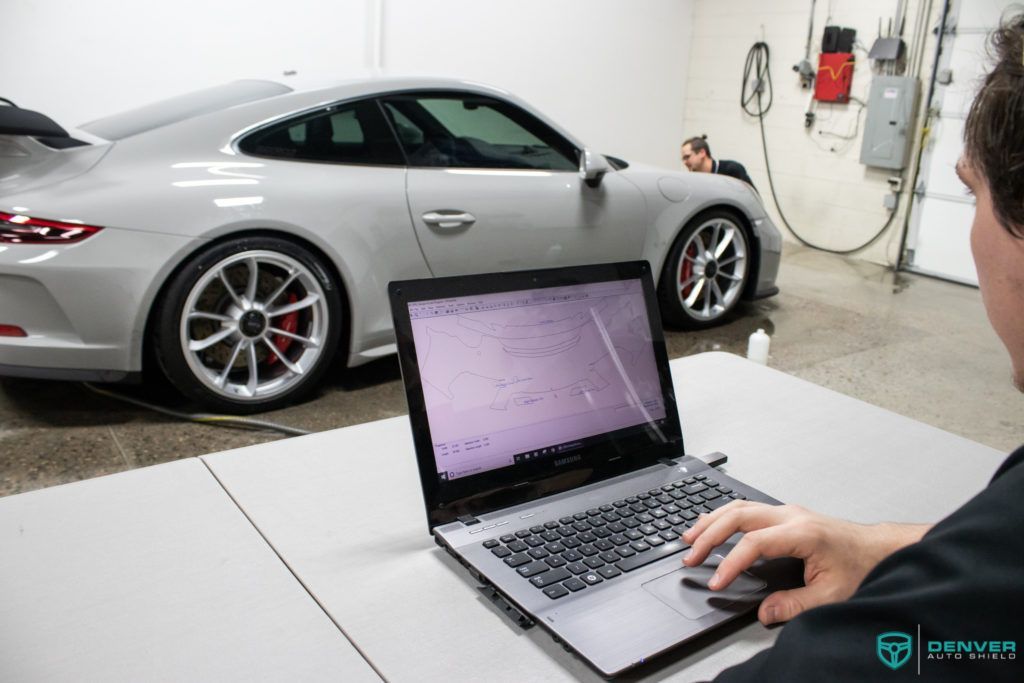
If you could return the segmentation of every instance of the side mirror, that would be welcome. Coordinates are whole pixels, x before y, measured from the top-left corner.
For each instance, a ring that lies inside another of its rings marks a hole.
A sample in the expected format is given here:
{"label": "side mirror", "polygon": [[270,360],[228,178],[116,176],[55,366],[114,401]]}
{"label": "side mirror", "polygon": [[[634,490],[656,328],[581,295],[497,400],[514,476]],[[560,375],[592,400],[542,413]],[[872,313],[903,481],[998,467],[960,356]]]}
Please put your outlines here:
{"label": "side mirror", "polygon": [[592,151],[585,147],[582,151],[580,163],[580,178],[590,187],[595,188],[599,186],[604,176],[609,171],[609,165],[606,159],[601,155]]}

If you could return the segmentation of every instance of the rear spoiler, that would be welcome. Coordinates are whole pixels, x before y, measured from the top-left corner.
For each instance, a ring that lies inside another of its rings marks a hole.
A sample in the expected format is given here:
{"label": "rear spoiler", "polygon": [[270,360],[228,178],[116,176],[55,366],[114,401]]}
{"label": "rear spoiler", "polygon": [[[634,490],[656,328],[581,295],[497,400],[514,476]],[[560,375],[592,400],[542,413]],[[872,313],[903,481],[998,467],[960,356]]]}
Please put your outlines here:
{"label": "rear spoiler", "polygon": [[15,106],[0,106],[0,135],[13,135],[52,138],[67,138],[71,135],[63,128],[47,116],[37,112],[19,108]]}

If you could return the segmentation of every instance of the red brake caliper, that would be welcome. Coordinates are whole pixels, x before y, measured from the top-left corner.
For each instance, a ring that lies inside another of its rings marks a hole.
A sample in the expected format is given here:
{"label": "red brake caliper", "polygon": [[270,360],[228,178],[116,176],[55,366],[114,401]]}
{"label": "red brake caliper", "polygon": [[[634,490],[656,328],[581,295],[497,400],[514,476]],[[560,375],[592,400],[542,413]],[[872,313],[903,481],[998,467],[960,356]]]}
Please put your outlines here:
{"label": "red brake caliper", "polygon": [[[687,260],[684,256],[682,267],[680,270],[680,278],[679,282],[681,286],[688,281],[693,275],[693,260]],[[687,249],[685,255],[693,259],[696,257],[696,244],[691,244]],[[693,286],[693,282],[683,287],[681,294],[684,298],[688,295]]]}
{"label": "red brake caliper", "polygon": [[[298,312],[292,312],[274,319],[274,327],[290,333],[295,333],[297,329],[299,316]],[[280,334],[274,336],[273,343],[280,353],[284,355],[294,340],[289,337]],[[268,366],[279,362],[278,356],[271,354],[267,361]],[[288,303],[295,303],[298,299],[295,293],[289,293],[288,298]]]}

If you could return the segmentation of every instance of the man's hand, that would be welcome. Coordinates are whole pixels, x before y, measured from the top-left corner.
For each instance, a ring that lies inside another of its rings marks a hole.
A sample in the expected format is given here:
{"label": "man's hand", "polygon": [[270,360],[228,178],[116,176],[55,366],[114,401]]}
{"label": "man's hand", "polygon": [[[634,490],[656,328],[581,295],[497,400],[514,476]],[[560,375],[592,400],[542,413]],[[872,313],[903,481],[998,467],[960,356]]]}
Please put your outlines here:
{"label": "man's hand", "polygon": [[742,572],[760,558],[795,557],[805,561],[804,587],[772,593],[761,604],[757,617],[764,624],[787,621],[807,609],[849,598],[870,571],[889,554],[920,539],[931,526],[895,524],[862,525],[817,514],[794,505],[776,506],[739,499],[709,514],[701,515],[696,524],[683,535],[683,540],[692,545],[692,550],[683,560],[684,565],[691,567],[701,564],[712,550],[737,532],[745,532],[742,538],[723,560],[708,585],[713,591],[725,588]]}

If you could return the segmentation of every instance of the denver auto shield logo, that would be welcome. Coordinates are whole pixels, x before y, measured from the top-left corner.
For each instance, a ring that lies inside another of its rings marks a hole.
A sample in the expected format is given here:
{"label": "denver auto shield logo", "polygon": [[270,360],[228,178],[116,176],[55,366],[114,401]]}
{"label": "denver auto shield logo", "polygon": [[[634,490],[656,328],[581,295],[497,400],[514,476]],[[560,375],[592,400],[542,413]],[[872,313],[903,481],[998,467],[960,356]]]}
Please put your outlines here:
{"label": "denver auto shield logo", "polygon": [[876,641],[876,653],[881,662],[891,669],[896,670],[905,665],[912,655],[913,637],[905,632],[890,631],[878,635]]}

